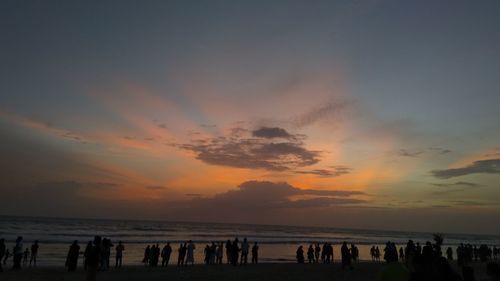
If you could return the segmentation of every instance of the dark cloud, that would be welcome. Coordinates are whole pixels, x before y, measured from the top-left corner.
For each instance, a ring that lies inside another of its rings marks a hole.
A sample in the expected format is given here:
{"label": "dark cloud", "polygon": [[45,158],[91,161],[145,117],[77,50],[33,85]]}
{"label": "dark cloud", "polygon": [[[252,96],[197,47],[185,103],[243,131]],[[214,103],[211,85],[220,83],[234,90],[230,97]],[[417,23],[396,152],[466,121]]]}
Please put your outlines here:
{"label": "dark cloud", "polygon": [[458,181],[460,182],[450,183],[436,183],[432,184],[435,186],[442,187],[478,187],[481,185],[474,183],[462,181]]}
{"label": "dark cloud", "polygon": [[[364,193],[359,191],[339,190],[328,190],[300,189],[284,182],[277,183],[266,181],[248,181],[239,185],[238,189],[219,194],[211,198],[206,198],[194,199],[189,202],[183,202],[190,208],[198,209],[201,208],[220,208],[224,209],[257,208],[268,210],[278,208],[311,208],[326,207],[334,205],[346,205],[366,203],[366,201],[350,197],[358,195],[364,195]],[[297,200],[292,200],[291,197],[299,197]],[[300,197],[307,197],[306,200]]]}
{"label": "dark cloud", "polygon": [[490,159],[486,160],[480,160],[476,161],[469,165],[461,168],[456,168],[441,170],[437,170],[431,171],[432,175],[438,178],[446,179],[461,176],[472,174],[500,174],[500,159]]}
{"label": "dark cloud", "polygon": [[[280,128],[272,128],[272,130],[258,130],[257,136],[248,137],[249,130],[239,127],[231,129],[230,135],[195,140],[190,143],[177,145],[179,147],[196,153],[196,158],[208,164],[240,168],[261,169],[272,171],[282,171],[291,170],[300,167],[310,166],[319,162],[320,151],[308,150],[300,139],[304,138],[300,135],[292,135]],[[273,136],[279,135],[284,136],[288,136],[285,140],[275,141]]]}
{"label": "dark cloud", "polygon": [[414,150],[400,149],[398,153],[398,155],[405,157],[416,157],[424,153],[423,152],[423,151],[418,150]]}
{"label": "dark cloud", "polygon": [[302,174],[307,174],[316,175],[320,177],[335,177],[350,173],[353,169],[345,166],[335,166],[330,168],[333,168],[331,169],[319,169],[309,170],[295,171],[295,173]]}
{"label": "dark cloud", "polygon": [[282,138],[287,139],[294,138],[294,136],[290,134],[284,129],[277,127],[262,127],[258,129],[251,132],[254,137],[265,138]]}

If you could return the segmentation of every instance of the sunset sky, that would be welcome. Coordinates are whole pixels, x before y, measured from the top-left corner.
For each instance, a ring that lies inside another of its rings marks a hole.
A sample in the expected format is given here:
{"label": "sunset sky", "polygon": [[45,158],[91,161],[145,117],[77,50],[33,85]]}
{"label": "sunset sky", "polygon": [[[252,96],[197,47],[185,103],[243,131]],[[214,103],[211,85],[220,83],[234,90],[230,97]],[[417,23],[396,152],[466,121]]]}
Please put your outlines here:
{"label": "sunset sky", "polygon": [[7,1],[0,2],[0,215],[12,215],[204,221],[478,233],[500,232],[500,59],[500,1],[201,1]]}

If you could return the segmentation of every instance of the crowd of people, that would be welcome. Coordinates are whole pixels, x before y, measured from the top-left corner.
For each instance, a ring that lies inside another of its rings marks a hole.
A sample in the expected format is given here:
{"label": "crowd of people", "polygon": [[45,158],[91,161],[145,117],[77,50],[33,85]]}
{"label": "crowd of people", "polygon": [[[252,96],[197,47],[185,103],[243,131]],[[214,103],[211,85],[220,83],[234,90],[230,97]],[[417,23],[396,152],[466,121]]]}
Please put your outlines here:
{"label": "crowd of people", "polygon": [[[310,244],[306,254],[307,256],[308,263],[318,263],[329,264],[334,262],[334,254],[333,247],[331,243],[324,243],[322,248],[318,242],[314,244]],[[351,268],[351,260],[356,263],[359,259],[359,251],[356,245],[351,243],[350,248],[345,241],[341,247],[341,259],[345,265]],[[304,250],[301,244],[296,251],[296,258],[298,263],[305,263]]]}
{"label": "crowd of people", "polygon": [[[223,257],[225,252],[227,264],[235,265],[240,264],[244,265],[248,263],[248,256],[251,252],[251,263],[254,264],[258,263],[259,244],[255,241],[251,249],[246,237],[240,243],[237,237],[233,241],[229,240],[224,245],[224,242],[214,242],[206,245],[203,251],[204,257],[204,263],[208,265],[217,264],[223,264]],[[154,267],[158,266],[160,256],[161,258],[161,266],[168,266],[172,252],[172,248],[168,242],[161,250],[159,244],[145,246],[142,263],[148,266]],[[194,265],[195,263],[195,254],[196,247],[194,242],[190,240],[190,241],[180,244],[178,248],[177,266]]]}
{"label": "crowd of people", "polygon": [[0,272],[4,271],[3,270],[3,266],[7,264],[8,259],[12,256],[13,264],[12,270],[17,270],[21,269],[21,266],[37,266],[37,260],[39,245],[38,240],[34,241],[30,248],[23,248],[23,237],[19,236],[15,241],[15,246],[13,247],[12,252],[6,247],[5,243],[5,239],[0,239]]}
{"label": "crowd of people", "polygon": [[[423,246],[410,240],[405,245],[398,248],[394,242],[388,241],[383,249],[383,258],[387,264],[383,271],[381,280],[385,280],[383,276],[394,276],[395,272],[401,276],[401,280],[460,280],[467,281],[474,280],[474,272],[470,264],[474,262],[489,262],[487,268],[489,276],[500,278],[500,269],[497,263],[491,262],[500,259],[500,248],[481,245],[479,247],[468,244],[461,244],[455,249],[457,265],[463,270],[461,274],[454,271],[449,263],[455,259],[453,249],[449,246],[444,253],[442,249],[443,238],[439,236],[434,236],[434,243],[427,241]],[[95,280],[96,271],[107,271],[110,267],[111,252],[114,246],[115,262],[115,268],[121,268],[125,247],[121,240],[115,246],[110,239],[96,236],[93,241],[89,241],[83,252],[77,239],[69,247],[65,265],[70,272],[77,271],[79,257],[83,256],[83,269],[87,272],[88,280]],[[259,260],[259,245],[254,241],[252,246],[245,237],[241,242],[236,238],[225,242],[213,242],[205,246],[203,252],[204,258],[203,262],[208,265],[223,264],[225,252],[225,263],[233,265],[244,265],[248,263],[248,256],[251,255],[251,263],[256,264]],[[15,241],[12,251],[6,247],[5,240],[0,238],[0,272],[12,257],[12,270],[18,270],[22,267],[36,266],[39,249],[39,242],[35,240],[29,248],[23,248],[23,237],[19,236]],[[334,246],[330,243],[315,243],[309,245],[306,252],[301,244],[296,251],[296,261],[302,265],[306,260],[311,264],[317,263],[334,264]],[[145,249],[142,261],[146,266],[157,267],[160,263],[162,267],[169,265],[173,249],[169,242],[162,247],[158,244],[148,245]],[[340,262],[342,270],[347,269],[353,269],[353,264],[359,261],[359,251],[356,245],[352,243],[343,242],[340,247]],[[196,245],[192,240],[179,244],[177,266],[194,265]],[[378,245],[373,245],[370,249],[370,254],[372,261],[377,262],[381,260],[381,252]]]}

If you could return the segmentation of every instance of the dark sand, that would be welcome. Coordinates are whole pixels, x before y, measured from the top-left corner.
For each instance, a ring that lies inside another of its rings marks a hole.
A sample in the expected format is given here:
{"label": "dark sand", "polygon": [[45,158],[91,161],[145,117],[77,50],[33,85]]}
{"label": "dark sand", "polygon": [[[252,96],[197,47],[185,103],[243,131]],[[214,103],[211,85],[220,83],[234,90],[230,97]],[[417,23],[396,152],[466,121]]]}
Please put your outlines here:
{"label": "dark sand", "polygon": [[[330,265],[318,264],[304,264],[282,263],[268,263],[256,265],[239,266],[235,267],[227,265],[198,265],[179,268],[175,266],[164,268],[153,268],[138,266],[128,266],[117,270],[112,268],[107,272],[98,272],[97,281],[125,280],[156,281],[196,280],[205,281],[216,281],[235,280],[239,281],[256,280],[285,281],[285,280],[316,281],[328,280],[329,281],[344,280],[359,281],[378,280],[378,276],[385,263],[362,262],[354,265],[355,269],[342,271],[339,264]],[[61,281],[72,280],[85,281],[85,273],[81,268],[76,272],[70,273],[61,267],[45,267],[36,269],[30,268],[17,272],[7,271],[0,273],[0,281],[35,281],[40,280]],[[482,280],[485,276],[485,264],[475,264],[476,280]]]}

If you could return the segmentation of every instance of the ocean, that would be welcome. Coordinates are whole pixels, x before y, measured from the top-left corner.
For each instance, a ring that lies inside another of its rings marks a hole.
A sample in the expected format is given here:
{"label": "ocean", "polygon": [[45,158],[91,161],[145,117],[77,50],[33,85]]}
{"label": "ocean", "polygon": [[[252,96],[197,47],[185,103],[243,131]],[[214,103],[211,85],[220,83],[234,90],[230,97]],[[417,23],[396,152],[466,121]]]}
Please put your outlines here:
{"label": "ocean", "polygon": [[[0,238],[6,238],[7,248],[12,249],[16,236],[24,236],[24,248],[29,248],[34,240],[38,240],[40,245],[38,260],[38,264],[42,266],[63,266],[69,246],[74,240],[78,240],[83,252],[87,242],[92,240],[94,235],[110,238],[114,244],[120,240],[125,244],[124,265],[140,265],[145,247],[150,244],[158,244],[162,247],[166,242],[170,242],[173,248],[171,263],[177,259],[177,251],[179,244],[192,239],[196,245],[195,258],[196,263],[203,263],[203,250],[206,244],[213,242],[220,242],[237,237],[241,240],[246,237],[252,245],[254,241],[259,243],[259,261],[264,262],[295,262],[295,252],[299,244],[306,248],[312,243],[331,242],[334,247],[334,259],[338,261],[340,254],[340,245],[343,241],[356,244],[359,249],[361,260],[371,260],[369,250],[372,245],[378,245],[382,252],[385,242],[390,241],[395,242],[398,246],[403,245],[410,239],[423,244],[427,241],[432,241],[432,233],[373,230],[345,229],[325,227],[278,226],[264,225],[154,221],[81,219],[22,217],[10,217],[0,216]],[[482,244],[500,246],[500,235],[444,234],[444,246],[454,248],[462,242],[478,245]]]}

